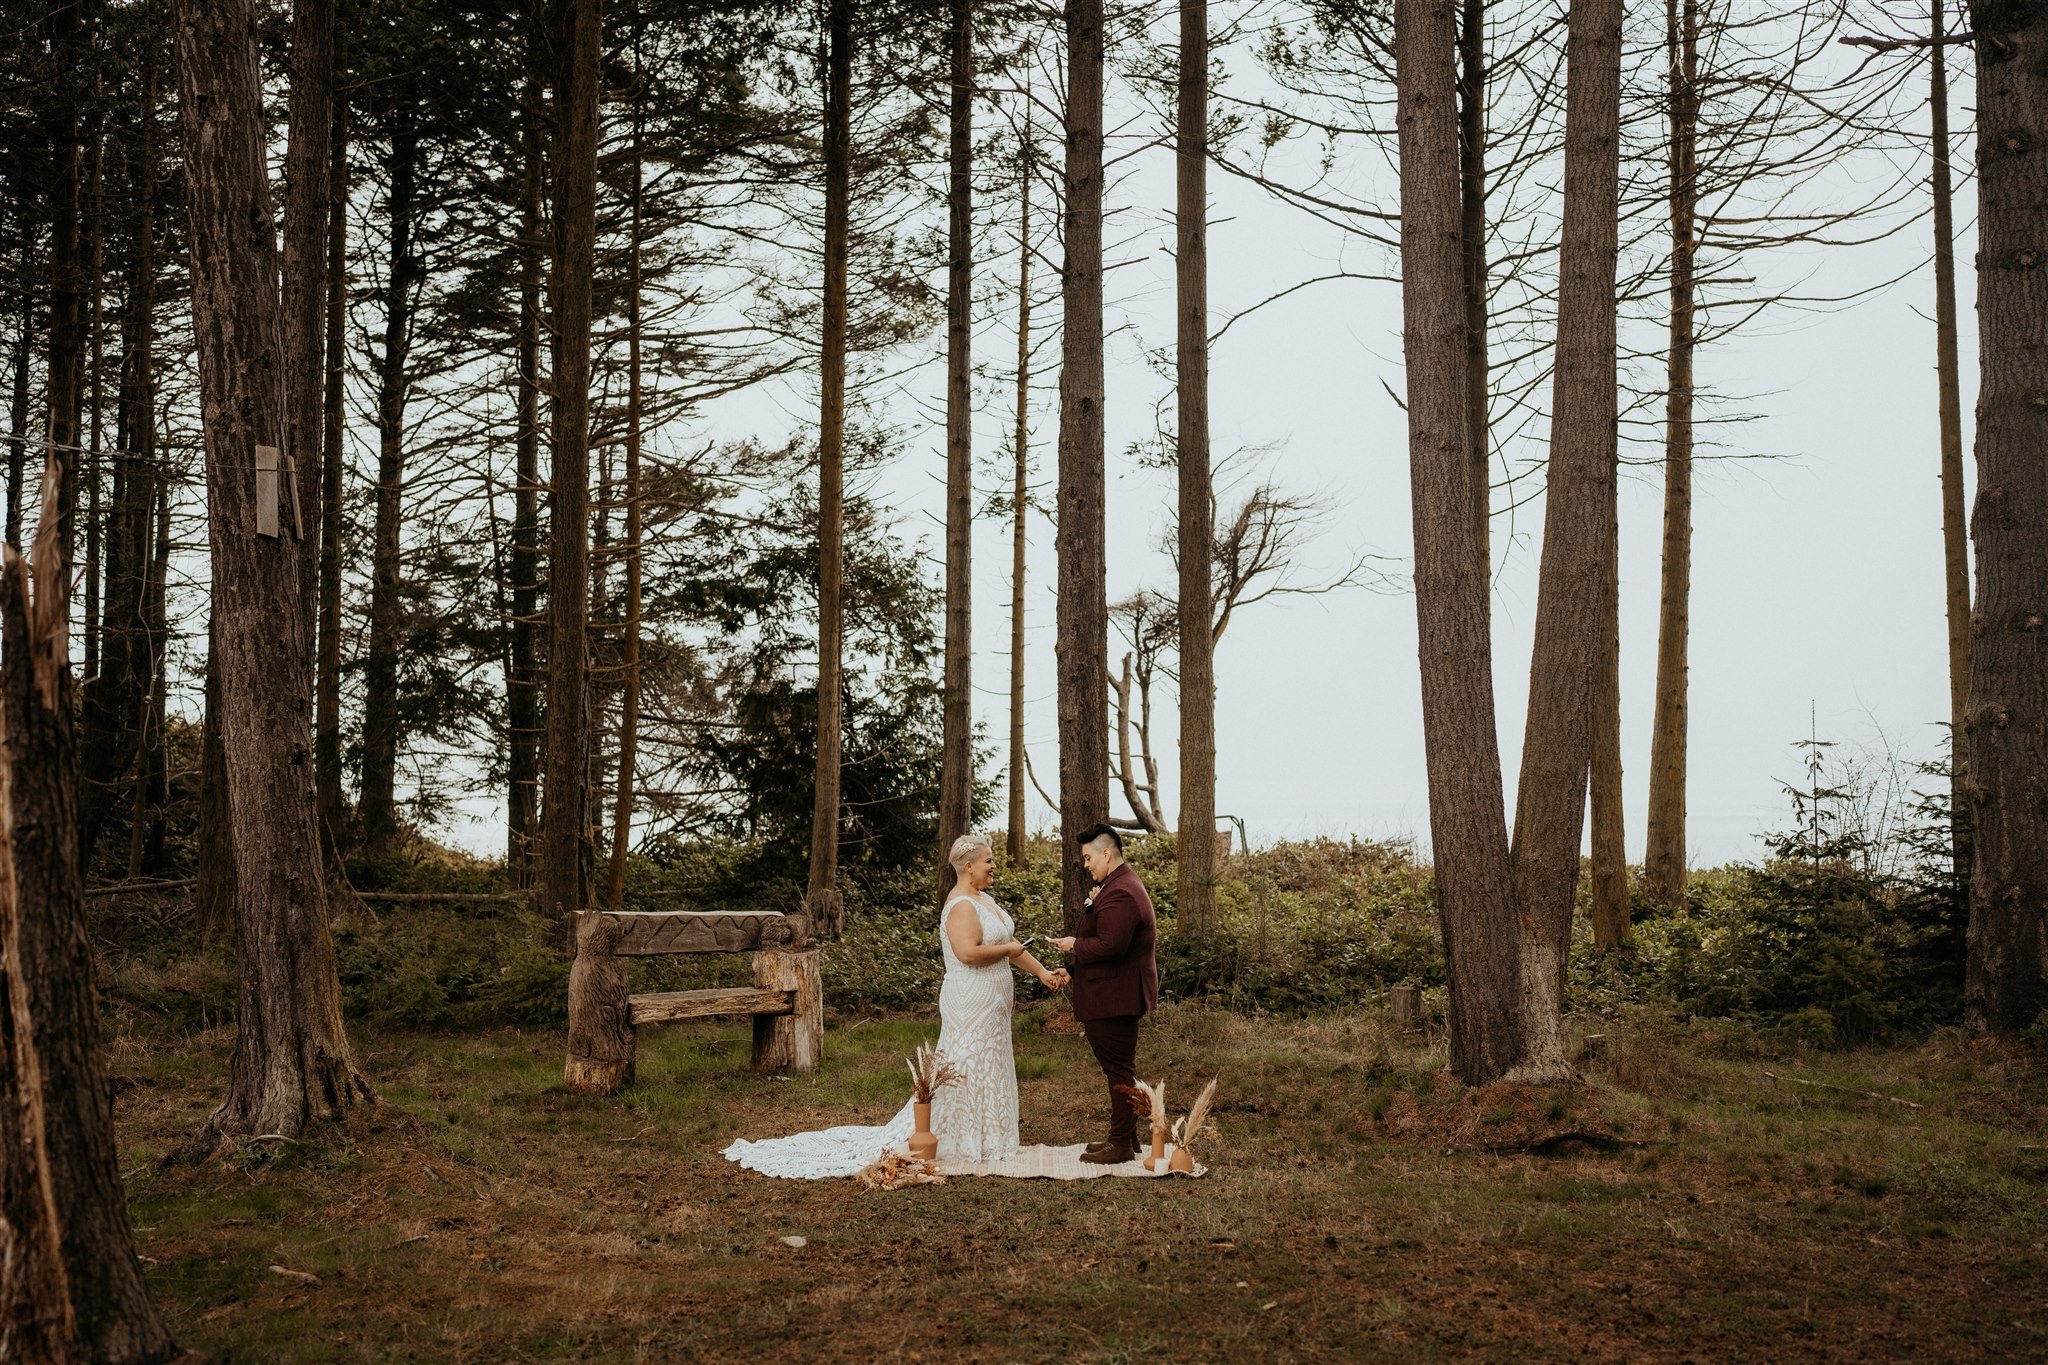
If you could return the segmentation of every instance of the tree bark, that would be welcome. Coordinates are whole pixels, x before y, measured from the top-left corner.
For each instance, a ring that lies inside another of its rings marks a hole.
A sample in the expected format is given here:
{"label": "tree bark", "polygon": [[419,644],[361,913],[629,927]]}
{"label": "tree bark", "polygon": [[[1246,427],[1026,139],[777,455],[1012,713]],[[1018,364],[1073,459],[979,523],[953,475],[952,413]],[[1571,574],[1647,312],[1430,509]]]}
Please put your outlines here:
{"label": "tree bark", "polygon": [[[61,1249],[61,1228],[48,1155],[43,1073],[34,1047],[28,984],[20,968],[20,916],[9,834],[15,816],[7,765],[0,762],[0,1054],[6,1061],[0,1068],[0,1243],[10,1250],[0,1261],[0,1359],[34,1362],[67,1361],[78,1356],[77,1326]],[[9,548],[0,564],[9,581],[16,576],[17,560]],[[0,584],[0,595],[10,604],[27,596]],[[6,743],[4,719],[0,719],[0,746]]]}
{"label": "tree bark", "polygon": [[598,0],[552,0],[556,58],[553,244],[549,293],[552,318],[551,377],[550,640],[542,824],[542,903],[566,940],[576,915],[588,906],[593,869],[589,683],[589,404],[599,67],[601,47]]}
{"label": "tree bark", "polygon": [[348,104],[339,90],[334,97],[335,128],[330,147],[330,209],[326,249],[325,364],[319,510],[315,756],[317,810],[324,852],[339,867],[345,846],[347,815],[342,780],[340,689],[343,543],[343,476],[346,466],[344,386],[346,365],[348,155]]}
{"label": "tree bark", "polygon": [[1031,299],[1031,198],[1033,125],[1027,103],[1025,147],[1020,159],[1017,360],[1013,446],[1011,630],[1010,647],[1010,742],[1007,853],[1012,866],[1021,866],[1025,855],[1025,768],[1024,709],[1025,687],[1025,591],[1027,562],[1026,516],[1029,503],[1028,472]]}
{"label": "tree bark", "polygon": [[1591,919],[1596,953],[1604,953],[1627,944],[1630,936],[1630,906],[1627,881],[1619,671],[1620,647],[1618,580],[1618,546],[1602,566],[1602,593],[1598,614],[1601,642],[1593,679],[1594,725],[1591,775]]}
{"label": "tree bark", "polygon": [[[1473,515],[1477,518],[1490,572],[1490,380],[1487,236],[1486,103],[1488,96],[1488,71],[1486,61],[1486,0],[1461,0],[1458,31],[1461,242],[1464,270],[1464,301],[1467,341],[1465,372],[1470,453],[1475,467]],[[1485,604],[1490,616],[1490,592]]]}
{"label": "tree bark", "polygon": [[518,381],[514,505],[510,560],[511,592],[510,657],[508,667],[508,861],[515,887],[533,884],[541,730],[540,679],[536,655],[540,576],[539,522],[540,368],[543,145],[542,17],[537,2],[528,9],[527,70],[522,93],[522,181],[519,250],[520,302],[516,355]]}
{"label": "tree bark", "polygon": [[1432,846],[1439,914],[1446,951],[1452,1071],[1470,1085],[1497,1079],[1519,1060],[1519,929],[1512,895],[1486,606],[1491,583],[1486,549],[1472,513],[1475,495],[1466,381],[1469,333],[1463,306],[1465,279],[1453,55],[1454,15],[1451,0],[1398,0],[1394,17],[1401,219],[1401,267],[1418,637]]}
{"label": "tree bark", "polygon": [[972,221],[972,114],[975,78],[971,0],[950,0],[951,95],[949,133],[946,445],[946,570],[944,667],[942,694],[942,749],[937,890],[942,899],[955,874],[946,858],[955,839],[968,831],[973,806],[972,661],[971,650],[973,486],[971,433]]}
{"label": "tree bark", "polygon": [[640,479],[642,405],[642,256],[643,187],[642,182],[643,114],[640,102],[639,32],[636,26],[632,161],[629,215],[628,274],[628,398],[625,455],[625,617],[621,650],[621,707],[607,902],[614,909],[622,909],[633,805],[641,695],[642,525]]}
{"label": "tree bark", "polygon": [[1105,467],[1102,243],[1104,26],[1102,0],[1067,0],[1065,11],[1067,44],[1062,355],[1057,496],[1057,643],[1063,903],[1066,926],[1073,928],[1089,889],[1087,873],[1070,842],[1080,831],[1109,820],[1108,714],[1102,703],[1103,679],[1109,674],[1105,550]]}
{"label": "tree bark", "polygon": [[195,917],[203,942],[211,946],[234,928],[235,863],[229,811],[227,766],[222,748],[222,711],[220,625],[217,611],[208,621],[208,651],[204,675],[199,797],[195,836]]}
{"label": "tree bark", "polygon": [[283,514],[277,537],[258,530],[283,503],[259,506],[284,492],[258,475],[258,446],[288,442],[276,252],[270,231],[250,233],[249,223],[271,223],[255,16],[250,0],[179,0],[175,8],[193,295],[205,436],[221,747],[234,849],[234,911],[240,979],[236,1038],[226,1097],[185,1152],[200,1158],[257,1134],[299,1135],[317,1123],[338,1120],[375,1095],[356,1064],[342,1019],[311,790],[310,653],[304,646],[300,549]]}
{"label": "tree bark", "polygon": [[2048,5],[2038,0],[1975,0],[1972,7],[1977,73],[1980,386],[1976,426],[1977,495],[1971,524],[1978,571],[1966,731],[1973,844],[1965,991],[1966,1022],[1980,1032],[2019,1033],[2039,1023],[2048,995],[2048,690],[2048,462],[2048,269],[2048,35]]}
{"label": "tree bark", "polygon": [[[296,480],[296,504],[301,516],[319,506],[323,384],[323,306],[327,293],[335,90],[335,0],[294,0],[284,216],[282,293],[287,419]],[[311,650],[316,648],[316,614],[319,580],[319,536],[312,532],[297,542],[301,557],[301,638]]]}
{"label": "tree bark", "polygon": [[1569,1079],[1561,1012],[1585,814],[1587,774],[1594,754],[1594,696],[1585,681],[1597,676],[1607,641],[1609,570],[1615,560],[1617,453],[1617,284],[1621,0],[1573,0],[1568,17],[1564,182],[1550,452],[1530,690],[1512,844],[1515,890],[1522,926],[1518,1055],[1504,1076],[1527,1083],[1550,1084]]}
{"label": "tree bark", "polygon": [[831,0],[827,6],[828,42],[824,135],[825,181],[819,500],[819,663],[813,817],[806,898],[806,912],[820,935],[835,936],[843,925],[843,901],[836,885],[841,814],[842,676],[843,474],[848,303],[847,284],[851,143],[852,0]]}
{"label": "tree bark", "polygon": [[1967,770],[1967,703],[1971,651],[1970,592],[1958,350],[1958,327],[1954,261],[1953,194],[1951,168],[1944,9],[1949,0],[1935,0],[1932,9],[1930,108],[1932,127],[1932,179],[1940,459],[1950,703],[1951,826],[1954,867],[1957,877],[1967,884],[1970,860],[1968,801],[1964,786]]}
{"label": "tree bark", "polygon": [[398,690],[399,657],[404,626],[401,598],[403,495],[406,474],[405,419],[409,384],[408,353],[412,327],[412,296],[419,269],[413,250],[418,141],[412,130],[402,130],[393,137],[389,158],[390,257],[386,281],[383,347],[378,360],[379,459],[375,501],[369,635],[364,664],[360,811],[364,854],[373,859],[388,858],[395,850],[398,833],[395,788],[397,752],[399,747]]}
{"label": "tree bark", "polygon": [[1213,928],[1215,913],[1215,688],[1211,557],[1214,493],[1210,462],[1206,202],[1209,43],[1206,0],[1180,0],[1176,165],[1178,592],[1180,675],[1180,838],[1176,844],[1178,923],[1181,933],[1197,937]]}
{"label": "tree bark", "polygon": [[136,1362],[168,1359],[176,1348],[149,1298],[135,1253],[118,1163],[111,1086],[102,1045],[92,948],[87,929],[78,841],[78,764],[72,734],[68,636],[70,601],[56,507],[72,463],[62,446],[48,451],[33,573],[10,552],[0,558],[0,767],[5,769],[5,802],[0,804],[11,874],[0,895],[11,902],[17,961],[24,979],[29,1039],[39,1070],[47,1179],[57,1193],[58,1238],[80,1355],[94,1361]]}
{"label": "tree bark", "polygon": [[1698,14],[1696,0],[1666,0],[1666,38],[1670,92],[1669,202],[1671,243],[1669,336],[1667,350],[1667,385],[1665,491],[1656,690],[1642,888],[1646,902],[1669,909],[1684,899],[1686,881],[1686,805],[1691,505],[1695,327],[1695,254],[1697,250]]}

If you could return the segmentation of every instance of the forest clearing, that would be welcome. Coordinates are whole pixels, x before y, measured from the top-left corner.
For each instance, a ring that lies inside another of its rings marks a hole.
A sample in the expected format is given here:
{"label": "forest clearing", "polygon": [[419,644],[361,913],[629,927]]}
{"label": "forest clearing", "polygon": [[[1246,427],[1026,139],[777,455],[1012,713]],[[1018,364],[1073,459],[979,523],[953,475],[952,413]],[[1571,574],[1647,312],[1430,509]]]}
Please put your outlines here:
{"label": "forest clearing", "polygon": [[2048,1],[1681,0],[0,0],[0,1363],[134,1365],[215,1360],[2027,1358],[2048,1355]]}
{"label": "forest clearing", "polygon": [[[1213,1175],[1200,1183],[1117,1182],[1108,1199],[1044,1181],[971,1182],[864,1193],[851,1182],[771,1182],[734,1170],[715,1153],[726,1136],[825,1123],[894,1098],[904,1055],[928,1030],[916,1018],[863,1016],[834,1022],[821,1075],[772,1085],[746,1072],[744,1027],[677,1025],[643,1048],[641,1082],[629,1095],[589,1102],[559,1090],[560,1036],[501,1030],[469,1035],[362,1034],[386,1102],[339,1141],[194,1171],[155,1164],[204,1114],[230,1039],[218,1028],[161,1046],[127,1037],[114,1047],[123,1149],[149,1283],[181,1339],[222,1359],[736,1359],[792,1352],[807,1359],[1397,1359],[1420,1353],[1520,1359],[2027,1359],[2048,1348],[2039,1304],[2048,1288],[2048,1080],[2039,1057],[1944,1037],[1918,1047],[1781,1055],[1749,1039],[1607,1024],[1616,1050],[1555,1106],[1549,1094],[1457,1091],[1444,1081],[1442,1051],[1389,1032],[1377,1017],[1285,1024],[1181,1007],[1159,1019],[1151,1056],[1176,1080],[1223,1070],[1229,1091]],[[1095,1099],[1077,1083],[1081,1042],[1037,1011],[1017,1021],[1029,1139],[1053,1139]],[[1545,1147],[1556,1133],[1613,1135],[1612,1149],[1576,1139]]]}

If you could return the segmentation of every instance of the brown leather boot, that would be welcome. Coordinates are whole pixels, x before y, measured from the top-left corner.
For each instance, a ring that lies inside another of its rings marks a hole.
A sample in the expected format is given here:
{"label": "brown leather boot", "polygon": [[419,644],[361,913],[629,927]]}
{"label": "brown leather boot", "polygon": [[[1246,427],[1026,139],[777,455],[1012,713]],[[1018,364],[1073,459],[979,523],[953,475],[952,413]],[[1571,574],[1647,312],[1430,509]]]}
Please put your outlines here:
{"label": "brown leather boot", "polygon": [[1089,1164],[1114,1165],[1129,1163],[1136,1153],[1131,1145],[1125,1143],[1105,1144],[1099,1149],[1085,1150],[1079,1160]]}

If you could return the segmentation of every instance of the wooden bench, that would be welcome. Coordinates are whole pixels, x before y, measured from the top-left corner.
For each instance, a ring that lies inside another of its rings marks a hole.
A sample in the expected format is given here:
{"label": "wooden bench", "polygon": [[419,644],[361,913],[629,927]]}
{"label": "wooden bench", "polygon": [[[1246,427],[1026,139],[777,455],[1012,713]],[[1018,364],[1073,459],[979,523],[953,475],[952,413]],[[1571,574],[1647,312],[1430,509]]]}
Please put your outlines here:
{"label": "wooden bench", "polygon": [[[577,951],[569,982],[569,1041],[564,1084],[575,1093],[611,1094],[632,1080],[638,1026],[694,1018],[748,1015],[753,1018],[753,1065],[756,1070],[815,1071],[821,1061],[823,1026],[822,993],[817,948],[808,945],[806,918],[769,912],[649,912],[591,911],[576,916]],[[636,956],[753,951],[754,986],[629,995],[626,959]]]}

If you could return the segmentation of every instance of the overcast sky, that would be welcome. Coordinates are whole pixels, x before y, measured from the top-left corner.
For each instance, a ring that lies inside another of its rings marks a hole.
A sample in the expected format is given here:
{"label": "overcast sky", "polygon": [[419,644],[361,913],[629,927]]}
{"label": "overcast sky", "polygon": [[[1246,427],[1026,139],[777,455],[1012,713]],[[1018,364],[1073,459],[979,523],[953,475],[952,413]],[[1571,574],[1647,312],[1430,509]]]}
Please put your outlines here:
{"label": "overcast sky", "polygon": [[[1809,736],[1934,757],[1947,711],[1931,269],[1833,314],[1781,315],[1699,355],[1700,385],[1742,395],[1761,418],[1724,435],[1738,452],[1772,459],[1701,463],[1695,477],[1688,845],[1695,867],[1759,856],[1758,834],[1788,821],[1780,780],[1800,775],[1794,742]],[[1404,416],[1387,390],[1403,390],[1397,287],[1346,281],[1309,288],[1234,325],[1212,355],[1214,451],[1273,444],[1272,470],[1289,487],[1323,492],[1336,509],[1305,570],[1335,571],[1359,550],[1390,557],[1402,590],[1276,600],[1251,608],[1234,622],[1217,655],[1218,811],[1240,817],[1255,844],[1313,835],[1428,838],[1413,596],[1405,588],[1411,536]],[[1170,565],[1155,547],[1173,491],[1170,474],[1139,468],[1122,452],[1149,431],[1164,382],[1143,363],[1143,348],[1172,342],[1171,160],[1158,150],[1137,156],[1111,195],[1127,229],[1156,225],[1110,282],[1108,574],[1111,601],[1141,586],[1170,587]],[[1629,858],[1641,859],[1657,623],[1662,470],[1646,465],[1625,471],[1620,504],[1623,724]],[[1337,249],[1333,234],[1236,179],[1212,177],[1212,316],[1216,322],[1294,282],[1329,270]],[[1502,757],[1511,799],[1526,695],[1541,503],[1496,520],[1495,665]],[[912,431],[901,462],[872,478],[875,495],[900,509],[902,529],[936,555],[943,494],[943,431],[916,414],[941,411],[943,336],[932,337],[928,363],[890,411]],[[975,715],[1007,763],[1009,530],[988,519],[975,536]],[[1042,779],[1057,774],[1052,527],[1034,526],[1029,572],[1027,736]],[[1880,246],[1779,256],[1768,272],[1842,292],[1903,272],[1928,254],[1931,231],[1923,222]],[[1008,426],[1013,334],[991,323],[975,341],[990,397],[975,426],[977,464],[995,463]],[[710,413],[710,434],[773,436],[816,404],[802,380],[783,391],[755,393]],[[1976,387],[1971,239],[1961,241],[1965,418]],[[1155,718],[1169,816],[1177,803],[1176,716],[1169,696]],[[1046,373],[1032,431],[1040,479],[1050,478],[1057,419]],[[455,832],[480,851],[502,848],[502,824],[493,817]],[[1015,278],[1008,235],[987,242],[984,270]],[[1028,807],[1034,828],[1052,825],[1055,813],[1033,794]]]}

